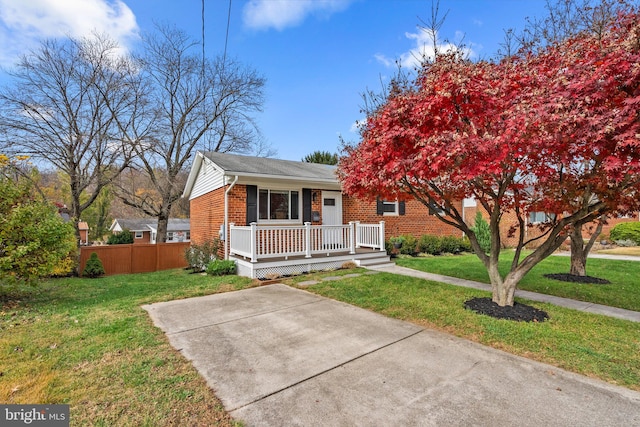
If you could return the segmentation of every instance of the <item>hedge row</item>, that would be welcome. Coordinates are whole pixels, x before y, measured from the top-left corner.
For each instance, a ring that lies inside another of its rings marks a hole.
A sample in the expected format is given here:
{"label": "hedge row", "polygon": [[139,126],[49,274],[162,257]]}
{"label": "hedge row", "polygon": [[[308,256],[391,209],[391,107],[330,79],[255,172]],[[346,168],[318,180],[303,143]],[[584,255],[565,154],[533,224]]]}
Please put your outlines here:
{"label": "hedge row", "polygon": [[393,237],[386,242],[386,248],[388,253],[397,253],[414,256],[420,253],[424,253],[434,255],[439,255],[445,253],[450,253],[455,254],[463,252],[470,252],[471,248],[468,239],[451,236],[442,236],[424,235],[419,238],[411,235],[400,235],[402,236]]}

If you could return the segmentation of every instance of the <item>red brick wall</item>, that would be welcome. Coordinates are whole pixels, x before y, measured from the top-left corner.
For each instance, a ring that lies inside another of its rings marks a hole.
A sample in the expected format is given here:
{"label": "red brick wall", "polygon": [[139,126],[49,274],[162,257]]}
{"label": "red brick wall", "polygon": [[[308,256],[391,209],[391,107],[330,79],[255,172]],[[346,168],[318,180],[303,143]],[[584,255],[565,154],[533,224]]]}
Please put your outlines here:
{"label": "red brick wall", "polygon": [[219,237],[219,230],[224,218],[224,195],[225,189],[224,187],[190,200],[190,212],[191,242],[195,244],[201,244]]}
{"label": "red brick wall", "polygon": [[345,224],[351,221],[359,221],[363,223],[377,223],[381,221],[385,221],[385,239],[395,236],[406,234],[410,234],[416,237],[426,234],[440,236],[450,235],[458,237],[462,236],[461,231],[441,221],[434,215],[430,214],[428,208],[416,200],[410,200],[405,202],[405,215],[391,216],[376,215],[376,202],[368,202],[343,195],[343,220]]}
{"label": "red brick wall", "polygon": [[[411,234],[417,237],[425,234],[462,236],[461,231],[440,221],[435,215],[431,215],[426,207],[415,200],[406,201],[405,215],[393,216],[376,215],[376,203],[359,200],[343,195],[343,223],[347,224],[351,221],[359,221],[363,223],[376,223],[385,220],[386,239],[403,234]],[[226,187],[205,194],[190,201],[191,219],[191,241],[196,244],[218,237],[218,232],[224,220],[224,194]],[[246,185],[235,185],[228,197],[229,205],[229,222],[238,225],[246,225]],[[312,194],[317,194],[314,201],[312,197],[312,211],[320,211],[320,221],[313,221],[314,226],[322,223],[322,205],[321,190],[312,190]]]}
{"label": "red brick wall", "polygon": [[[517,244],[517,230],[518,224],[515,212],[504,213],[501,223],[501,241],[503,247],[515,247]],[[607,240],[611,230],[618,224],[628,222],[638,222],[638,213],[634,213],[630,218],[610,218],[604,226],[600,235],[602,239]],[[468,225],[473,226],[475,221],[476,209],[480,209],[485,219],[488,223],[489,217],[484,209],[479,206],[478,207],[468,208],[465,209],[465,218]],[[535,225],[528,225],[527,232],[525,239],[530,239],[541,234],[542,230]],[[583,227],[583,237],[586,239],[590,238],[596,227],[596,223],[589,223]],[[509,230],[511,226],[516,227],[516,232],[513,236],[509,237]],[[535,242],[528,246],[533,247],[538,246],[540,242]]]}

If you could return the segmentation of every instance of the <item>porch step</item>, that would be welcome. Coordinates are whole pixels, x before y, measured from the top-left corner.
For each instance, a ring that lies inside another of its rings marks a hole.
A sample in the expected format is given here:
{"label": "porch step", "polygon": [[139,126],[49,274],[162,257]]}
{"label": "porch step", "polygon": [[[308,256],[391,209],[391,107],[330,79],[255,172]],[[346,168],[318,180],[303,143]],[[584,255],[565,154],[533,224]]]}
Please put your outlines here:
{"label": "porch step", "polygon": [[378,256],[376,257],[361,259],[355,261],[358,266],[367,268],[371,269],[387,267],[396,265],[390,261],[390,256]]}

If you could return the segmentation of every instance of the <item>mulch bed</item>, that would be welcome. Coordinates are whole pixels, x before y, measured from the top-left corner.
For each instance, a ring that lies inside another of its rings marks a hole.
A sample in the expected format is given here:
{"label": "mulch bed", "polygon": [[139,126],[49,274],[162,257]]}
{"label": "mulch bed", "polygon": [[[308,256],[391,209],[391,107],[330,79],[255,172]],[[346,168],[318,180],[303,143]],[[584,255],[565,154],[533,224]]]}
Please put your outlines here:
{"label": "mulch bed", "polygon": [[547,313],[534,307],[528,305],[515,302],[513,306],[500,307],[497,303],[493,302],[491,298],[486,297],[484,298],[474,298],[469,300],[464,303],[465,308],[470,310],[496,318],[501,319],[530,322],[542,322],[549,318]]}
{"label": "mulch bed", "polygon": [[567,273],[559,273],[555,274],[545,274],[544,277],[560,281],[576,283],[595,284],[609,284],[612,283],[608,280],[594,277],[590,276],[582,276],[574,275]]}

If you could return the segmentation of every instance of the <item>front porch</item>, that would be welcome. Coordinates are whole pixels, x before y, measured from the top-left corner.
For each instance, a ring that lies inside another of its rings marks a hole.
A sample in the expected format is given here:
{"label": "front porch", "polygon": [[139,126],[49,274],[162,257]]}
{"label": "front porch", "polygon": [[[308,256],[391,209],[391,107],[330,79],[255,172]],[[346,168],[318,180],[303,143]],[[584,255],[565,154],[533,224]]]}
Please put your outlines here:
{"label": "front porch", "polygon": [[272,277],[294,275],[312,271],[337,269],[347,262],[353,262],[361,266],[388,263],[389,259],[385,249],[384,232],[384,220],[377,224],[362,224],[358,222],[351,222],[345,225],[312,225],[308,222],[301,226],[263,226],[253,223],[249,226],[237,226],[230,224],[230,239],[229,258],[236,261],[239,275],[262,279]]}

